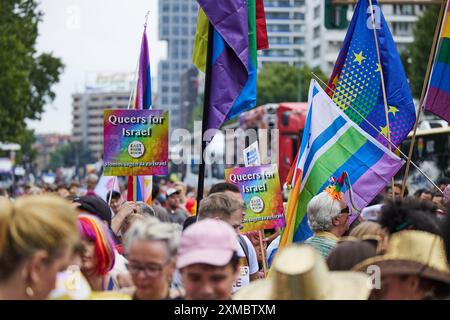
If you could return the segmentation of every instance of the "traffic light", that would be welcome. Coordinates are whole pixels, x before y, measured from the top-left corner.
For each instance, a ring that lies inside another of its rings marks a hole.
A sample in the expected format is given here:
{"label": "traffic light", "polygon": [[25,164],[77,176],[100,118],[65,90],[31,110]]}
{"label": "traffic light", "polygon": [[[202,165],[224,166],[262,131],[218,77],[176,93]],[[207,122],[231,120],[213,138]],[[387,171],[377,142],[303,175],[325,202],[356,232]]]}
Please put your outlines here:
{"label": "traffic light", "polygon": [[328,29],[347,29],[349,22],[347,19],[347,15],[348,5],[334,5],[331,0],[325,0],[325,27]]}

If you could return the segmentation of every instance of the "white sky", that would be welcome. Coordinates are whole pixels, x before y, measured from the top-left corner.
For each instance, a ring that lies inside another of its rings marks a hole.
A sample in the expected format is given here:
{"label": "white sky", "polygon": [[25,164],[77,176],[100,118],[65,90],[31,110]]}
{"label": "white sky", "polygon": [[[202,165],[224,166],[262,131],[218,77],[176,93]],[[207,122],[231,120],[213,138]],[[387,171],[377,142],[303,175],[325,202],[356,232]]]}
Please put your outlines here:
{"label": "white sky", "polygon": [[39,27],[39,37],[37,43],[37,52],[51,52],[56,56],[61,58],[66,66],[58,84],[53,87],[56,97],[52,104],[46,106],[41,121],[28,122],[29,127],[35,129],[36,133],[71,133],[71,94],[84,87],[86,74],[94,72],[134,72],[140,49],[140,44],[146,12],[150,11],[147,29],[147,34],[149,43],[152,78],[156,78],[157,66],[158,62],[166,57],[167,46],[165,41],[158,41],[158,0],[41,0],[40,7],[44,14],[43,20]]}

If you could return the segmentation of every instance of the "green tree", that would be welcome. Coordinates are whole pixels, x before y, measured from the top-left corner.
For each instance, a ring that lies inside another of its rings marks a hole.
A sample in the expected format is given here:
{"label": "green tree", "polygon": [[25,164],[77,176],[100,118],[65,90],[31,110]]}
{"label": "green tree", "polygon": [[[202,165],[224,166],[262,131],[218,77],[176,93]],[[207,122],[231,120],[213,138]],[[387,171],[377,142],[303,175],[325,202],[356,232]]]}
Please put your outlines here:
{"label": "green tree", "polygon": [[81,166],[91,163],[96,162],[89,150],[85,148],[79,143],[68,143],[58,147],[50,154],[50,158],[49,169],[55,170],[62,167]]}
{"label": "green tree", "polygon": [[50,53],[37,53],[35,47],[38,34],[38,25],[42,20],[43,14],[38,9],[37,0],[2,0],[0,7],[0,115],[0,141],[12,141],[25,132],[25,119],[38,119],[44,110],[44,106],[55,98],[55,94],[52,90],[52,85],[58,82],[64,67],[60,59],[56,58]]}
{"label": "green tree", "polygon": [[310,72],[314,72],[322,81],[326,82],[327,78],[323,72],[316,68],[312,69],[306,65],[301,68],[296,68],[287,64],[277,63],[268,63],[263,66],[261,71],[258,76],[257,91],[257,105],[262,105],[268,103],[290,102],[297,101],[304,101],[307,99],[310,81],[314,77]]}
{"label": "green tree", "polygon": [[429,56],[431,48],[439,12],[439,6],[430,5],[414,26],[414,40],[401,55],[402,60],[409,80],[413,97],[419,99],[421,93]]}

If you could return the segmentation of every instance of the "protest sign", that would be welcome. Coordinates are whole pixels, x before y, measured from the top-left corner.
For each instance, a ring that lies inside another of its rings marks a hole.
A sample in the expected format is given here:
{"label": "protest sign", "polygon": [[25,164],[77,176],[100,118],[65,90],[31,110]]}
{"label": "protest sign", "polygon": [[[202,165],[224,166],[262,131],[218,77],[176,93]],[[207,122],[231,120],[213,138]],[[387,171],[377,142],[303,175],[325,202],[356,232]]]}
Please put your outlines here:
{"label": "protest sign", "polygon": [[243,233],[256,230],[272,229],[277,227],[281,227],[285,224],[283,202],[278,174],[277,165],[264,165],[262,166],[229,168],[225,170],[225,174],[227,182],[235,184],[239,187],[242,196],[247,208],[244,223],[244,228],[240,231]]}
{"label": "protest sign", "polygon": [[104,111],[104,176],[112,176],[168,175],[168,111],[156,110],[129,110],[123,109],[115,110],[112,109]]}
{"label": "protest sign", "polygon": [[253,166],[257,166],[261,165],[260,154],[259,152],[258,141],[256,141],[253,143],[248,147],[243,150],[244,156],[244,162],[246,167]]}

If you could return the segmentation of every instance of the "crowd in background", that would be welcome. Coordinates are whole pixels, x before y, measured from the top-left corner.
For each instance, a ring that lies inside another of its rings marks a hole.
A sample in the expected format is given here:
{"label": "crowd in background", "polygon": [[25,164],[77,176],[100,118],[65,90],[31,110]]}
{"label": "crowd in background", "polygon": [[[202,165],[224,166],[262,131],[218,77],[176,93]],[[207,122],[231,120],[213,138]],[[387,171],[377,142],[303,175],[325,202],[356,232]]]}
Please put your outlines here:
{"label": "crowd in background", "polygon": [[[211,187],[198,205],[195,190],[180,182],[158,181],[153,184],[152,203],[126,201],[126,184],[118,191],[111,191],[101,197],[94,192],[99,177],[91,173],[82,183],[74,181],[68,185],[19,186],[11,196],[4,193],[0,200],[0,299],[129,299],[144,300],[167,299],[188,300],[243,299],[444,299],[449,297],[450,279],[450,222],[447,215],[450,203],[450,182],[446,177],[436,182],[442,192],[422,189],[401,199],[401,184],[389,187],[364,209],[358,219],[349,225],[350,210],[346,203],[323,192],[312,198],[307,209],[308,223],[314,235],[301,244],[279,248],[282,230],[265,230],[263,240],[255,232],[241,234],[246,208],[237,186],[224,182]],[[263,270],[264,258],[271,271]]]}

